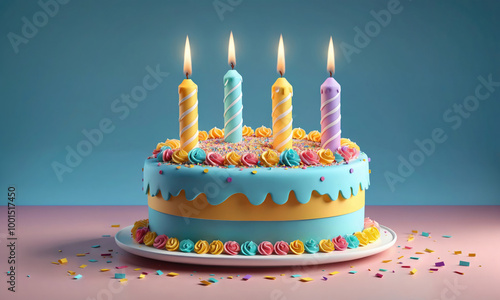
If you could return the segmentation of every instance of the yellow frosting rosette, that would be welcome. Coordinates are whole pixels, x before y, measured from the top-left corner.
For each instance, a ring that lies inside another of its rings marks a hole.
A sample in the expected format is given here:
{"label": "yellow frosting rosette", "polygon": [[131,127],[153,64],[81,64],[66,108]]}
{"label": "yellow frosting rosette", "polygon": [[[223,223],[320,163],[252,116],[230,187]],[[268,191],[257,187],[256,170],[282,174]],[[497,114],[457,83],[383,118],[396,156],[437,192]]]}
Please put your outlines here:
{"label": "yellow frosting rosette", "polygon": [[157,144],[156,149],[156,150],[160,150],[162,148],[160,147],[166,146],[166,144],[162,142],[161,142]]}
{"label": "yellow frosting rosette", "polygon": [[133,234],[133,238],[135,241],[136,233],[137,229],[141,228],[148,227],[149,221],[148,219],[144,219],[135,222],[133,228],[131,230],[132,236]]}
{"label": "yellow frosting rosette", "polygon": [[261,126],[255,130],[255,135],[258,137],[270,137],[272,135],[272,131],[271,129],[264,126]]}
{"label": "yellow frosting rosette", "polygon": [[224,137],[224,131],[216,127],[215,127],[210,130],[209,129],[208,138],[211,139],[219,139]]}
{"label": "yellow frosting rosette", "polygon": [[319,131],[315,130],[308,133],[307,138],[308,140],[320,143],[321,141],[321,135]]}
{"label": "yellow frosting rosette", "polygon": [[333,153],[330,149],[321,149],[316,153],[318,154],[320,163],[325,164],[331,164],[335,161],[335,157]]}
{"label": "yellow frosting rosette", "polygon": [[233,165],[238,166],[241,162],[241,156],[236,153],[237,152],[232,151],[232,152],[227,153],[224,158],[224,164],[227,165]]}
{"label": "yellow frosting rosette", "polygon": [[153,246],[154,242],[154,241],[157,236],[156,232],[148,231],[144,237],[144,244],[147,246]]}
{"label": "yellow frosting rosette", "polygon": [[224,247],[223,243],[219,240],[215,240],[211,242],[210,246],[209,253],[214,255],[218,255],[222,253],[224,249]]}
{"label": "yellow frosting rosette", "polygon": [[364,228],[363,232],[367,237],[368,238],[368,242],[371,243],[375,241],[380,238],[380,233],[378,229],[375,227]]}
{"label": "yellow frosting rosette", "polygon": [[247,126],[243,126],[242,131],[242,135],[245,136],[252,136],[254,134],[254,130],[250,127]]}
{"label": "yellow frosting rosette", "polygon": [[184,150],[180,149],[174,151],[172,157],[172,162],[176,163],[177,164],[182,164],[188,162],[188,153]]}
{"label": "yellow frosting rosette", "polygon": [[166,246],[165,246],[168,251],[177,251],[179,248],[179,240],[176,238],[169,238],[167,241]]}
{"label": "yellow frosting rosette", "polygon": [[200,241],[197,241],[194,247],[194,251],[198,254],[205,254],[209,252],[210,247],[207,241],[203,240],[198,240]]}
{"label": "yellow frosting rosette", "polygon": [[353,234],[353,235],[357,237],[360,243],[359,245],[361,246],[365,246],[369,243],[369,239],[367,235],[363,232],[357,232]]}
{"label": "yellow frosting rosette", "polygon": [[180,141],[176,139],[167,139],[164,144],[164,146],[167,146],[171,148],[172,149],[176,149],[180,148]]}
{"label": "yellow frosting rosette", "polygon": [[297,255],[303,254],[305,249],[304,246],[303,242],[299,240],[296,240],[290,243],[290,248],[291,252]]}
{"label": "yellow frosting rosette", "polygon": [[340,144],[342,145],[340,146],[348,146],[350,148],[355,148],[359,151],[360,151],[360,147],[355,143],[350,140],[351,139],[345,138],[341,138]]}
{"label": "yellow frosting rosette", "polygon": [[335,250],[334,244],[333,244],[332,240],[326,239],[324,239],[320,241],[319,246],[319,250],[323,252],[331,252]]}
{"label": "yellow frosting rosette", "polygon": [[304,129],[300,128],[294,128],[292,132],[293,139],[299,139],[301,140],[306,138],[306,133]]}
{"label": "yellow frosting rosette", "polygon": [[207,140],[208,136],[208,133],[205,131],[199,131],[198,135],[198,139],[199,141],[203,141]]}
{"label": "yellow frosting rosette", "polygon": [[261,163],[263,166],[270,167],[277,165],[279,162],[279,156],[276,151],[270,150],[266,150],[268,151],[263,152],[260,157]]}

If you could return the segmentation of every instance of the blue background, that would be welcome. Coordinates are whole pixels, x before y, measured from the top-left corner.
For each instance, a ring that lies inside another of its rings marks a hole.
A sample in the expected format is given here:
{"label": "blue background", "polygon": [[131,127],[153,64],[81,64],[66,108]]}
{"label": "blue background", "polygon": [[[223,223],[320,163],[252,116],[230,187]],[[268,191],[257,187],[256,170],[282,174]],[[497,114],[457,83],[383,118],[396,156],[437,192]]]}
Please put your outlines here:
{"label": "blue background", "polygon": [[[0,176],[2,189],[13,183],[18,189],[18,205],[94,205],[147,204],[141,189],[141,170],[144,160],[159,141],[178,136],[177,87],[183,78],[182,68],[185,37],[189,34],[193,58],[193,79],[199,86],[199,130],[223,126],[222,78],[227,70],[227,42],[231,29],[235,36],[238,71],[243,75],[244,124],[255,128],[262,125],[271,126],[271,86],[277,77],[276,58],[279,35],[283,33],[286,53],[286,77],[294,88],[294,126],[309,130],[320,129],[319,87],[326,77],[326,53],[329,36],[333,36],[336,49],[336,79],[342,86],[342,135],[357,142],[372,158],[371,186],[367,198],[367,204],[500,204],[500,137],[500,86],[454,129],[443,117],[444,113],[475,93],[479,75],[500,82],[500,1],[401,1],[399,13],[392,15],[388,26],[373,25],[375,20],[371,13],[386,9],[389,1],[233,1],[221,0],[214,3],[226,3],[230,9],[218,13],[212,1],[74,1],[59,6],[59,11],[25,44],[19,44],[17,55],[8,37],[9,32],[22,36],[23,16],[32,21],[43,8],[35,1],[2,1],[0,5],[1,55]],[[74,149],[84,138],[81,130],[97,128],[102,118],[109,118],[115,127],[71,173],[64,173],[60,182],[51,165],[55,160],[64,164],[68,146]],[[142,83],[147,65],[171,74],[123,119],[111,107],[113,101]],[[413,140],[431,139],[434,128],[442,128],[447,137],[421,164],[391,187],[386,178],[387,172],[398,174],[399,156],[409,160],[410,155],[417,147]],[[381,29],[363,44],[356,43],[356,26],[363,31]],[[357,47],[356,54],[343,51],[348,46]]]}

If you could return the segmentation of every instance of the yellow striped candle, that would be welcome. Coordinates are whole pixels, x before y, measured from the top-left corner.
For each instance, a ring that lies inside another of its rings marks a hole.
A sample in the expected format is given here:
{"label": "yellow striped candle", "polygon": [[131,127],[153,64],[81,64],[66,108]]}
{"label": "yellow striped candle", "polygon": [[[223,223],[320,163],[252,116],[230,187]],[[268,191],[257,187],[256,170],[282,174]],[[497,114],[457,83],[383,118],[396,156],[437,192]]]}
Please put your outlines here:
{"label": "yellow striped candle", "polygon": [[272,102],[273,108],[272,112],[273,124],[273,148],[276,150],[281,152],[288,148],[288,149],[292,149],[292,102],[293,90],[291,85],[286,79],[282,77],[285,72],[285,61],[283,41],[282,36],[280,36],[278,55],[278,59],[277,70],[281,77],[277,79],[272,88]]}
{"label": "yellow striped candle", "polygon": [[179,86],[179,121],[180,149],[188,152],[198,145],[198,101],[197,97],[198,87],[189,77],[192,72],[190,47],[188,38],[187,36],[186,41],[184,57],[184,71],[186,78]]}

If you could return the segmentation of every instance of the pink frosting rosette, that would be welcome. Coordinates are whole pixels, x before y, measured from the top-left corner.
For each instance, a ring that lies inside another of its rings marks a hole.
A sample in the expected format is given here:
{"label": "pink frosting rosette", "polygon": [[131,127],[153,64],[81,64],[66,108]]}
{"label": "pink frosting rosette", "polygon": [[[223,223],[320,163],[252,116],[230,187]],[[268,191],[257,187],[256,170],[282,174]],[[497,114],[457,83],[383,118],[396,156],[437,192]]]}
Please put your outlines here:
{"label": "pink frosting rosette", "polygon": [[346,240],[346,239],[339,235],[338,237],[332,239],[333,245],[334,243],[335,250],[343,251],[347,249],[348,245],[348,243]]}
{"label": "pink frosting rosette", "polygon": [[290,248],[288,244],[284,241],[279,241],[274,244],[274,252],[279,255],[287,255],[289,251]]}
{"label": "pink frosting rosette", "polygon": [[348,162],[353,159],[357,158],[359,155],[359,150],[356,148],[351,148],[348,146],[342,146],[337,149],[337,153],[338,153],[343,157],[346,162]]}
{"label": "pink frosting rosette", "polygon": [[220,166],[224,165],[224,158],[223,156],[219,154],[214,152],[211,152],[206,155],[205,164],[213,166]]}
{"label": "pink frosting rosette", "polygon": [[169,237],[163,234],[157,236],[154,241],[153,247],[159,249],[164,249],[166,245],[168,238]]}
{"label": "pink frosting rosette", "polygon": [[156,158],[158,153],[161,152],[161,149],[157,149],[153,150],[153,157],[155,157]]}
{"label": "pink frosting rosette", "polygon": [[246,153],[241,156],[241,164],[248,167],[257,165],[259,160],[257,156],[253,153]]}
{"label": "pink frosting rosette", "polygon": [[172,159],[173,151],[174,150],[169,149],[165,149],[167,150],[164,150],[162,154],[163,156],[163,161],[166,162],[171,160]]}
{"label": "pink frosting rosette", "polygon": [[315,165],[319,163],[319,157],[317,153],[315,151],[311,150],[307,150],[300,152],[299,157],[300,155],[301,162],[305,165]]}
{"label": "pink frosting rosette", "polygon": [[137,229],[135,238],[136,242],[140,243],[140,244],[144,243],[144,238],[147,233],[148,231],[149,233],[149,229],[148,227],[145,227]]}
{"label": "pink frosting rosette", "polygon": [[378,222],[375,221],[370,219],[369,217],[365,217],[364,222],[364,229],[371,227],[376,227],[380,232],[380,227],[378,223]]}
{"label": "pink frosting rosette", "polygon": [[260,243],[258,247],[258,252],[262,255],[271,255],[273,252],[273,244],[267,241],[264,241]]}
{"label": "pink frosting rosette", "polygon": [[227,254],[232,255],[236,255],[238,254],[240,250],[240,246],[237,242],[233,241],[228,241],[224,243],[224,250]]}

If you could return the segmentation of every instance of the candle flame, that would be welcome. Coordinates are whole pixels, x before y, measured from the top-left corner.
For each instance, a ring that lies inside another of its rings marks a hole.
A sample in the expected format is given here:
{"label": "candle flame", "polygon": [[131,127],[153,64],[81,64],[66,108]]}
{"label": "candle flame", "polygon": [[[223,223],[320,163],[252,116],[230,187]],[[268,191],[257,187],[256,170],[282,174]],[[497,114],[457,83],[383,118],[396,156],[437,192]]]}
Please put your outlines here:
{"label": "candle flame", "polygon": [[330,74],[332,77],[335,72],[335,65],[334,50],[333,41],[331,36],[330,39],[328,51],[327,66],[327,70]]}
{"label": "candle flame", "polygon": [[192,70],[191,57],[190,45],[188,36],[187,35],[186,39],[184,57],[184,73],[186,76],[187,77],[192,74]]}
{"label": "candle flame", "polygon": [[234,68],[236,64],[235,49],[233,35],[231,30],[230,36],[228,50],[228,64],[233,68]]}
{"label": "candle flame", "polygon": [[280,37],[279,44],[278,53],[277,70],[280,75],[283,76],[285,72],[285,56],[284,52],[283,39],[281,34]]}

